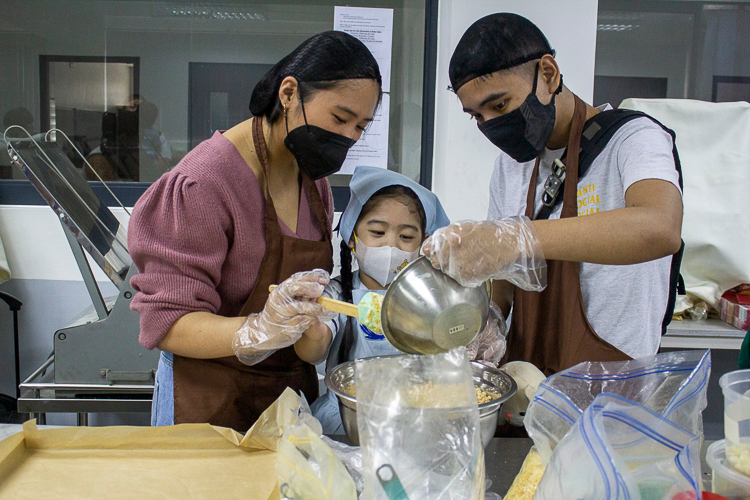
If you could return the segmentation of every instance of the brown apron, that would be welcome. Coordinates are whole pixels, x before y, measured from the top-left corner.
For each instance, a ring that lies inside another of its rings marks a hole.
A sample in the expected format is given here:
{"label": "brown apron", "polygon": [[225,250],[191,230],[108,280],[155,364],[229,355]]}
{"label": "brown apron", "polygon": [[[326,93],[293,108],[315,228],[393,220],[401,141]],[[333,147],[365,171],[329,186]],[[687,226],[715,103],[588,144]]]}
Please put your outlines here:
{"label": "brown apron", "polygon": [[[310,403],[318,397],[318,381],[315,367],[301,360],[291,346],[276,352],[264,361],[253,366],[244,365],[234,356],[215,359],[195,359],[174,355],[174,423],[205,423],[232,428],[242,433],[246,432],[264,410],[278,398],[287,386],[304,394]],[[297,272],[321,268],[331,273],[333,266],[333,250],[329,231],[330,223],[318,190],[314,182],[302,173],[302,186],[324,233],[323,241],[312,241],[283,235],[268,187],[268,160],[261,119],[253,119],[253,138],[255,147],[265,174],[265,235],[266,249],[255,285],[242,309],[237,313],[241,316],[262,312],[269,294],[269,286],[281,282]]]}
{"label": "brown apron", "polygon": [[[547,288],[541,292],[531,292],[515,288],[512,316],[508,340],[507,361],[519,360],[533,363],[548,376],[584,361],[614,361],[627,360],[631,358],[598,336],[586,318],[580,285],[580,262],[547,260]],[[581,133],[586,119],[586,106],[579,98],[575,96],[575,110],[567,148],[566,177],[564,188],[561,218],[577,216],[578,161]],[[537,159],[528,189],[526,216],[533,219],[535,194],[540,159]]]}

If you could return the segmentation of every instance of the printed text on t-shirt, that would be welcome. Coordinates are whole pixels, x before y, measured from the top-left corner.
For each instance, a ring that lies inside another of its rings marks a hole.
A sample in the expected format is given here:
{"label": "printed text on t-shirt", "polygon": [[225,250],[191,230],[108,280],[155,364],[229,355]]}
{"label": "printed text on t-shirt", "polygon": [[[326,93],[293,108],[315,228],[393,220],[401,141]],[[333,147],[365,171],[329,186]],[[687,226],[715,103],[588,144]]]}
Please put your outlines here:
{"label": "printed text on t-shirt", "polygon": [[598,194],[596,192],[596,188],[594,183],[588,185],[578,189],[577,194],[578,216],[593,214],[599,212],[600,199]]}

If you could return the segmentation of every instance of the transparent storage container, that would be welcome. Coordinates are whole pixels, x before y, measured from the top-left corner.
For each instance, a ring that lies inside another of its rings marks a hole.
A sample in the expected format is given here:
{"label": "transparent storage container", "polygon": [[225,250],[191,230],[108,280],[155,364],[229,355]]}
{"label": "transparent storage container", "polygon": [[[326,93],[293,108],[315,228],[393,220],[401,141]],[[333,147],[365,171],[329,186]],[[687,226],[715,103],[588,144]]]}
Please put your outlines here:
{"label": "transparent storage container", "polygon": [[750,477],[750,370],[738,370],[723,375],[719,381],[724,395],[725,403],[724,411],[725,421],[726,456],[729,466],[742,473]]}
{"label": "transparent storage container", "polygon": [[726,463],[726,443],[724,439],[713,443],[708,447],[706,458],[706,462],[712,470],[712,492],[723,496],[730,500],[746,500],[750,499],[750,478],[736,471]]}

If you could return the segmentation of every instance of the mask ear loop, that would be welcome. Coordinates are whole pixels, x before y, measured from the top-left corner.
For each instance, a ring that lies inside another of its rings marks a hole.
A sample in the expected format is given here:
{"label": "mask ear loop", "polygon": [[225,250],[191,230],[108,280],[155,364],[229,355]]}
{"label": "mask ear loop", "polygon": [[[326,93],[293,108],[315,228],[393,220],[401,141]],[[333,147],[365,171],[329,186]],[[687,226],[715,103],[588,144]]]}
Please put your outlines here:
{"label": "mask ear loop", "polygon": [[[533,81],[533,85],[531,94],[536,95],[536,92],[538,83],[538,79],[539,67],[540,63],[538,62],[535,68],[535,72]],[[560,82],[558,87],[553,95],[553,103],[554,101],[554,97],[562,92],[563,88],[563,76],[564,75],[560,74]]]}
{"label": "mask ear loop", "polygon": [[287,114],[287,110],[286,105],[282,103],[283,110],[284,114],[286,130],[287,135],[289,134],[288,121]]}
{"label": "mask ear loop", "polygon": [[[302,98],[302,91],[300,91],[299,96],[299,103],[302,108],[302,116],[305,120],[305,128],[306,126],[309,132],[310,129],[310,125],[307,121],[307,113],[305,113],[305,104]],[[286,125],[286,132],[289,136],[289,120],[286,116],[286,107],[283,103],[282,105],[284,108],[284,122]],[[294,94],[292,94],[292,99],[294,99]]]}
{"label": "mask ear loop", "polygon": [[563,76],[564,75],[560,74],[560,82],[558,87],[555,92],[555,95],[557,95],[561,93],[563,89]]}
{"label": "mask ear loop", "polygon": [[532,89],[531,94],[536,96],[537,87],[538,83],[539,63],[540,62],[538,62],[535,67],[535,71],[533,81],[533,85]]}
{"label": "mask ear loop", "polygon": [[306,116],[306,114],[301,90],[300,89],[299,98],[300,102],[306,127],[308,128],[308,132],[309,130],[309,125]]}
{"label": "mask ear loop", "polygon": [[[309,129],[309,125],[307,121],[306,114],[302,97],[301,93],[300,91],[299,98],[302,109],[303,115],[306,127]],[[284,112],[285,123],[287,135],[289,134],[287,111],[287,110],[286,106],[282,103],[282,105]],[[291,99],[293,99],[294,95],[293,93]]]}

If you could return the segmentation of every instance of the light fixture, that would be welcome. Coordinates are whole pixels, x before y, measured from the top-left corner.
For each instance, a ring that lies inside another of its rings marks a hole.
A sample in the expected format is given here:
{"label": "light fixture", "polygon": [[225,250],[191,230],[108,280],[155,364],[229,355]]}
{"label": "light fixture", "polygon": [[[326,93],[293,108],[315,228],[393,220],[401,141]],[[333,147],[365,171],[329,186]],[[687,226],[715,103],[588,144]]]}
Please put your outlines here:
{"label": "light fixture", "polygon": [[266,17],[260,13],[247,10],[240,10],[236,9],[236,5],[227,5],[191,4],[191,6],[176,6],[174,4],[166,7],[168,17],[188,19],[203,19],[226,20],[255,21],[267,21]]}
{"label": "light fixture", "polygon": [[739,5],[717,4],[704,4],[702,8],[704,10],[739,10]]}
{"label": "light fixture", "polygon": [[621,32],[626,31],[631,31],[636,28],[640,28],[640,25],[624,24],[598,24],[597,30],[600,31]]}

